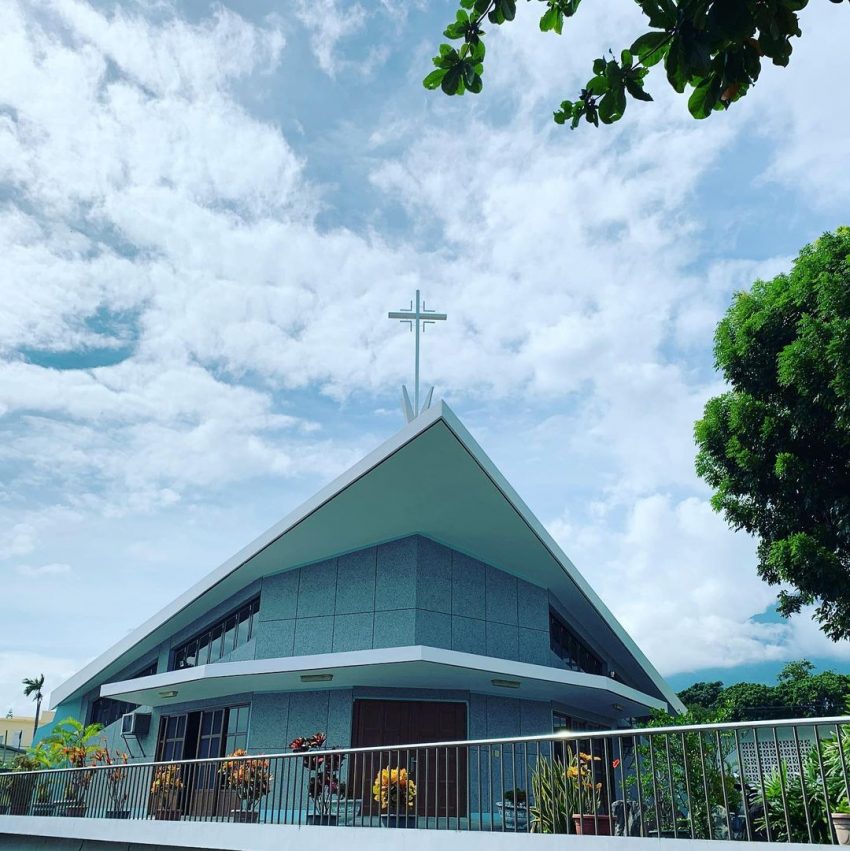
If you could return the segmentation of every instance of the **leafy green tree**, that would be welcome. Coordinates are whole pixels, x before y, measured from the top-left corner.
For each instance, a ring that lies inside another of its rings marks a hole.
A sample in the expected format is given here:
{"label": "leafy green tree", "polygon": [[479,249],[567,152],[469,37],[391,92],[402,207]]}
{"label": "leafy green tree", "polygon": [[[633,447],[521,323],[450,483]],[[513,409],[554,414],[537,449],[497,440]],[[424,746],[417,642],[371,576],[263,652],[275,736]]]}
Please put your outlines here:
{"label": "leafy green tree", "polygon": [[847,692],[850,687],[850,676],[828,671],[813,675],[814,665],[806,660],[788,663],[778,677],[779,684],[776,689],[783,702],[796,715],[803,717],[825,717],[842,714]]}
{"label": "leafy green tree", "polygon": [[704,682],[700,681],[694,684],[678,693],[678,696],[691,713],[697,710],[713,710],[717,708],[719,700],[723,692],[724,688],[722,681]]}
{"label": "leafy green tree", "polygon": [[26,697],[31,697],[36,703],[36,708],[33,731],[34,737],[37,731],[43,697],[43,689],[45,681],[44,673],[32,678],[24,678],[22,681],[24,688],[23,692]]}
{"label": "leafy green tree", "polygon": [[[688,93],[688,108],[695,118],[702,119],[742,98],[760,77],[763,60],[787,67],[792,51],[792,39],[801,35],[798,16],[809,0],[633,0],[645,16],[649,29],[636,37],[632,44],[615,55],[611,50],[593,63],[593,75],[575,100],[564,100],[554,115],[555,122],[576,128],[582,119],[595,125],[612,123],[623,117],[629,98],[647,102],[653,99],[643,86],[652,66],[662,66],[668,83],[678,94]],[[515,20],[517,0],[461,0],[455,19],[445,29],[444,36],[460,45],[441,44],[433,61],[436,68],[422,81],[427,89],[441,88],[447,95],[461,95],[468,91],[479,94],[483,87],[485,22],[496,27]],[[541,32],[561,35],[566,20],[577,13],[582,0],[537,0],[545,5],[539,24]]]}
{"label": "leafy green tree", "polygon": [[735,721],[768,720],[788,716],[781,698],[774,686],[757,683],[742,682],[734,684],[725,689],[719,701],[719,705],[726,715],[726,720]]}
{"label": "leafy green tree", "polygon": [[712,504],[733,527],[758,536],[758,574],[770,584],[783,586],[778,595],[778,611],[786,617],[816,603],[815,616],[824,632],[835,641],[850,638],[850,228],[844,227],[803,248],[791,271],[768,281],[757,281],[749,292],[738,293],[715,334],[715,363],[730,386],[729,391],[708,401],[695,429],[698,452],[695,468],[714,490]]}
{"label": "leafy green tree", "polygon": [[[728,733],[718,734],[696,730],[676,735],[659,735],[638,739],[635,749],[635,771],[627,778],[627,785],[634,787],[639,785],[648,829],[658,835],[693,836],[699,839],[711,839],[713,834],[711,806],[727,800],[733,809],[739,805],[739,797],[728,762],[734,748],[734,738]],[[656,711],[641,728],[655,728],[673,726],[691,726],[730,720],[722,710],[713,713],[699,712],[676,716]]]}

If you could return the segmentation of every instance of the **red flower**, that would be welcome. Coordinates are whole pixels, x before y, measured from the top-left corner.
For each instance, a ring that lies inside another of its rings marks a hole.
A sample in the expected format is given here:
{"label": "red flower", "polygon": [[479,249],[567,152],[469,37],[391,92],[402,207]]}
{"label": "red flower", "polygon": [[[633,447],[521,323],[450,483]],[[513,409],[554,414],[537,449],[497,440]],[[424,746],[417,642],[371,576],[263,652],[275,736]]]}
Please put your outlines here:
{"label": "red flower", "polygon": [[619,767],[620,763],[620,759],[618,758],[613,761],[612,766],[615,769]]}

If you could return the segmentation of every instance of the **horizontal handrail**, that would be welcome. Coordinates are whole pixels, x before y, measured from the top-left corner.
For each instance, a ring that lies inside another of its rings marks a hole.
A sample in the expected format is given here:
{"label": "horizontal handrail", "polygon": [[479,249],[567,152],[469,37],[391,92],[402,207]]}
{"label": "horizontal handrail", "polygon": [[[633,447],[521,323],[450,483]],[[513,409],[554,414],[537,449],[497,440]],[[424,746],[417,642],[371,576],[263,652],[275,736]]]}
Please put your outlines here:
{"label": "horizontal handrail", "polygon": [[[850,725],[850,716],[831,716],[822,718],[781,719],[770,721],[738,722],[722,722],[710,724],[633,728],[620,728],[590,731],[561,731],[530,736],[481,739],[472,739],[362,747],[344,747],[312,750],[309,754],[317,756],[334,754],[373,753],[400,750],[405,751],[428,748],[448,748],[496,745],[595,740],[690,733],[771,728]],[[135,767],[212,763],[220,762],[225,756],[183,760],[135,761],[126,764]],[[304,752],[287,751],[225,757],[228,761],[267,759],[296,759],[304,757]],[[125,767],[120,765],[94,765],[82,767],[50,768],[17,772],[18,774],[90,770],[106,770]]]}

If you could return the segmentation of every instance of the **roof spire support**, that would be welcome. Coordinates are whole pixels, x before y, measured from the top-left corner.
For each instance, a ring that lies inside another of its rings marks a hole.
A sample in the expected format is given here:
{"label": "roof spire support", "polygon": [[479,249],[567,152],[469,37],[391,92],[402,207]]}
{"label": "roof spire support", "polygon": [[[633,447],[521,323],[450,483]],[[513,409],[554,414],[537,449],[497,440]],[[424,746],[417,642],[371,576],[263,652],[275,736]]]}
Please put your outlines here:
{"label": "roof spire support", "polygon": [[415,366],[414,397],[412,405],[406,386],[402,386],[402,406],[407,422],[414,420],[422,411],[429,408],[433,397],[433,385],[426,395],[424,403],[420,409],[420,327],[423,334],[426,325],[447,319],[447,314],[428,310],[425,306],[424,300],[420,300],[420,290],[416,289],[415,306],[412,300],[408,310],[393,311],[388,313],[388,318],[399,320],[408,324],[411,331],[415,331]]}

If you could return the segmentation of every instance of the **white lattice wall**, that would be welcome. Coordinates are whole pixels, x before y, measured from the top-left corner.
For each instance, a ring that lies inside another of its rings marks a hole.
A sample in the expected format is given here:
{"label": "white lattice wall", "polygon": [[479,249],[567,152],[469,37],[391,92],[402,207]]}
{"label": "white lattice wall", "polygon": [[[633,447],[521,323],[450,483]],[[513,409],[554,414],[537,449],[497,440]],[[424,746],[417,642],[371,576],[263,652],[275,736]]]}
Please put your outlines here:
{"label": "white lattice wall", "polygon": [[[813,741],[800,737],[798,753],[797,743],[792,739],[779,738],[778,743],[779,753],[773,738],[758,741],[758,756],[761,762],[761,770],[766,777],[777,772],[780,760],[784,762],[789,774],[799,774],[801,757],[804,759],[813,746]],[[759,764],[756,754],[756,744],[752,741],[743,741],[741,745],[741,755],[744,776],[751,782],[759,778]]]}

